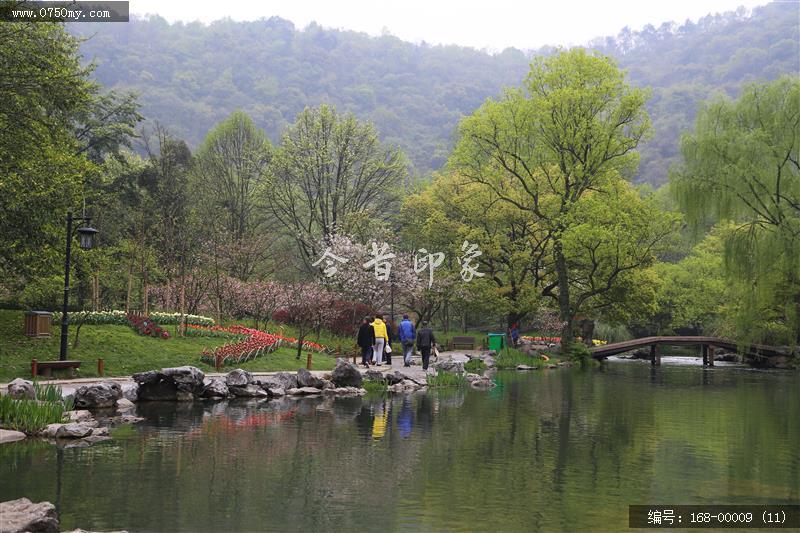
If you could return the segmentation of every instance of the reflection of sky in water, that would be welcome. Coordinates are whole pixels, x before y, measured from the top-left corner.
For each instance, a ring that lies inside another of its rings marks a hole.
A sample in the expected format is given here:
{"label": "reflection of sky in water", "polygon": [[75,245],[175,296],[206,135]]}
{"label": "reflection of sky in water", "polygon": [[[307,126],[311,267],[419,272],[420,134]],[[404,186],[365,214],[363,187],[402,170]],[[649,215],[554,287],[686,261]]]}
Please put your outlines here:
{"label": "reflection of sky in water", "polygon": [[800,492],[800,375],[720,366],[710,369],[684,365],[653,368],[646,362],[612,363],[594,371],[560,370],[497,374],[498,387],[488,392],[446,389],[408,395],[369,395],[365,397],[137,404],[137,414],[147,421],[123,432],[115,440],[89,448],[64,450],[60,459],[51,445],[32,442],[0,446],[0,492],[4,500],[20,497],[54,501],[59,494],[63,528],[116,529],[158,531],[351,530],[537,530],[622,529],[627,523],[627,504],[643,502],[698,503],[759,503],[797,500]]}

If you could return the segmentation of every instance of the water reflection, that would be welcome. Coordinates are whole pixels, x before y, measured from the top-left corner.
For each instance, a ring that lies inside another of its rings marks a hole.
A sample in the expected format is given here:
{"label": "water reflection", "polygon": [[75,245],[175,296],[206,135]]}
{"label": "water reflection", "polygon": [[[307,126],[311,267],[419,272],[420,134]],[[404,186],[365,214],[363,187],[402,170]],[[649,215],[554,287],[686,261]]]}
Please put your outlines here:
{"label": "water reflection", "polygon": [[800,490],[800,379],[797,374],[760,372],[733,368],[663,367],[628,363],[610,364],[601,371],[564,370],[497,374],[498,387],[489,392],[449,389],[406,395],[369,395],[365,397],[139,404],[136,413],[147,421],[107,442],[89,448],[60,450],[36,442],[0,446],[0,491],[4,500],[23,496],[58,503],[64,528],[113,529],[160,531],[355,530],[535,530],[622,529],[627,523],[627,504],[646,501],[681,503],[781,503],[799,499]]}

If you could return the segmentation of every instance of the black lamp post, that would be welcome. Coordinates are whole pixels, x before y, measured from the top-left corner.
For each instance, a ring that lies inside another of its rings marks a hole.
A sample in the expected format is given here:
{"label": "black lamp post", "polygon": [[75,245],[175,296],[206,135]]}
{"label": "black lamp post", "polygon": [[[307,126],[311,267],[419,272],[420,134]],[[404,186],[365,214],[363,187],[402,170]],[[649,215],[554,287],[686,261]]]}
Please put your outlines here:
{"label": "black lamp post", "polygon": [[[64,291],[61,325],[61,332],[59,361],[67,360],[68,333],[68,307],[70,286],[69,285],[71,254],[71,246],[73,233],[72,226],[73,221],[85,222],[87,224],[91,221],[91,217],[73,217],[72,211],[68,211],[67,216],[66,247]],[[79,235],[79,247],[87,251],[93,247],[95,234],[99,232],[95,229],[90,227],[81,227],[76,230]]]}

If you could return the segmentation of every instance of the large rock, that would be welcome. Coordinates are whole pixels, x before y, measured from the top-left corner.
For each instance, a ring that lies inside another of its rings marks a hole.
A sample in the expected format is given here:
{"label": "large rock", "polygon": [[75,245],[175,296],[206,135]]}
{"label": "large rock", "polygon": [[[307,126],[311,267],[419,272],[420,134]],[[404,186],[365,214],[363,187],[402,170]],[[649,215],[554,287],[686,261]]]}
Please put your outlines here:
{"label": "large rock", "polygon": [[26,439],[26,434],[22,432],[12,430],[0,429],[0,444],[14,442]]}
{"label": "large rock", "polygon": [[122,390],[118,383],[110,381],[102,382],[102,383],[79,387],[75,393],[74,398],[74,404],[76,408],[84,409],[105,408],[110,408],[115,406],[118,399],[122,398]]}
{"label": "large rock", "polygon": [[400,383],[404,380],[406,376],[398,371],[393,372],[395,373],[387,373],[383,376],[383,380],[385,381],[387,385],[394,385]]}
{"label": "large rock", "polygon": [[286,390],[286,395],[297,396],[314,395],[322,393],[321,389],[312,387],[300,387],[298,388],[294,388]]}
{"label": "large rock", "polygon": [[495,387],[496,385],[493,380],[483,377],[478,378],[480,379],[471,380],[470,385],[473,389],[486,390],[490,389]]}
{"label": "large rock", "polygon": [[297,372],[297,378],[298,388],[310,387],[315,388],[321,389],[324,385],[323,380],[312,375],[310,371],[301,368]]}
{"label": "large rock", "polygon": [[232,395],[239,397],[268,397],[268,392],[263,389],[259,386],[255,384],[250,384],[245,386],[233,386],[227,387]]}
{"label": "large rock", "polygon": [[204,382],[205,374],[194,366],[181,366],[183,367],[166,368],[159,371],[151,371],[134,374],[131,378],[138,383],[138,401],[180,401],[191,400],[201,396],[205,387]]}
{"label": "large rock", "polygon": [[273,376],[283,382],[283,388],[287,390],[292,388],[296,388],[299,386],[296,374],[292,374],[287,372],[281,372]]}
{"label": "large rock", "polygon": [[35,399],[35,390],[32,382],[20,378],[16,378],[8,384],[8,395],[15,399]]}
{"label": "large rock", "polygon": [[243,387],[248,385],[253,382],[253,378],[251,374],[244,370],[240,369],[236,369],[226,374],[225,382],[228,387],[237,386]]}
{"label": "large rock", "polygon": [[116,408],[118,412],[129,411],[135,409],[135,404],[129,400],[125,398],[120,398],[116,403]]}
{"label": "large rock", "polygon": [[365,372],[364,377],[366,380],[380,382],[385,380],[384,375],[381,371],[370,369]]}
{"label": "large rock", "polygon": [[210,380],[208,384],[206,384],[201,397],[208,398],[227,398],[230,394],[229,388],[226,383],[219,379],[214,378]]}
{"label": "large rock", "polygon": [[435,364],[436,371],[440,371],[454,373],[464,373],[464,364],[462,361],[458,361],[451,358],[447,358],[440,361]]}
{"label": "large rock", "polygon": [[0,532],[5,533],[29,532],[44,533],[58,533],[60,529],[55,506],[48,502],[33,503],[25,497],[0,503]]}
{"label": "large rock", "polygon": [[86,410],[71,410],[64,413],[70,422],[88,422],[95,421],[90,411]]}
{"label": "large rock", "polygon": [[361,373],[356,366],[343,359],[339,359],[336,366],[332,372],[331,377],[331,381],[335,384],[337,388],[344,387],[351,387],[360,388],[363,382],[363,378]]}
{"label": "large rock", "polygon": [[323,389],[322,393],[326,395],[349,396],[361,396],[366,394],[366,390],[362,388],[358,387],[347,386],[345,387],[339,387],[335,388]]}
{"label": "large rock", "polygon": [[70,423],[61,425],[56,431],[54,436],[57,438],[82,438],[88,436],[92,433],[93,429],[92,425],[85,423]]}

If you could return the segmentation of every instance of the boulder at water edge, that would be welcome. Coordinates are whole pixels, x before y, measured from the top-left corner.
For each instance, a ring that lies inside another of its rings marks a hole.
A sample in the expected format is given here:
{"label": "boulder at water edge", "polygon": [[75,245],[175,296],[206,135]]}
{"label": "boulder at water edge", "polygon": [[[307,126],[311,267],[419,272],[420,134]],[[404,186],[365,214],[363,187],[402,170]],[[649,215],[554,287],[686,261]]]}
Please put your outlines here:
{"label": "boulder at water edge", "polygon": [[231,394],[226,383],[219,379],[213,378],[205,386],[202,397],[207,398],[226,398]]}
{"label": "boulder at water edge", "polygon": [[236,369],[226,374],[225,382],[228,387],[237,386],[241,386],[243,387],[249,385],[253,380],[252,374],[244,370],[240,369]]}
{"label": "boulder at water edge", "polygon": [[16,378],[8,384],[8,395],[15,399],[35,399],[35,390],[32,382],[20,378]]}
{"label": "boulder at water edge", "polygon": [[118,399],[122,398],[122,390],[118,383],[110,381],[102,382],[102,383],[79,387],[75,393],[74,398],[74,406],[81,409],[108,408],[114,407]]}
{"label": "boulder at water edge", "polygon": [[451,358],[447,358],[440,361],[435,364],[436,371],[440,371],[454,373],[464,373],[464,363],[460,361],[455,360]]}
{"label": "boulder at water edge", "polygon": [[331,381],[338,387],[353,387],[360,388],[362,384],[363,380],[361,373],[356,366],[343,359],[339,359],[336,366],[331,375]]}
{"label": "boulder at water edge", "polygon": [[0,530],[4,533],[30,532],[45,533],[57,533],[60,529],[55,506],[48,502],[33,503],[25,497],[0,503]]}
{"label": "boulder at water edge", "polygon": [[297,372],[297,382],[299,388],[309,387],[321,389],[324,385],[323,380],[314,376],[306,369],[301,368]]}
{"label": "boulder at water edge", "polygon": [[185,401],[200,397],[205,387],[204,382],[205,374],[194,366],[183,366],[182,367],[166,368],[159,371],[151,371],[134,374],[132,378],[139,386],[137,397],[139,401],[147,401],[172,400]]}
{"label": "boulder at water edge", "polygon": [[292,388],[296,388],[300,385],[298,385],[297,375],[286,372],[280,372],[271,377],[281,381],[283,388],[287,390]]}
{"label": "boulder at water edge", "polygon": [[83,438],[92,434],[93,426],[86,423],[67,423],[69,424],[64,424],[57,428],[55,435],[56,438]]}

